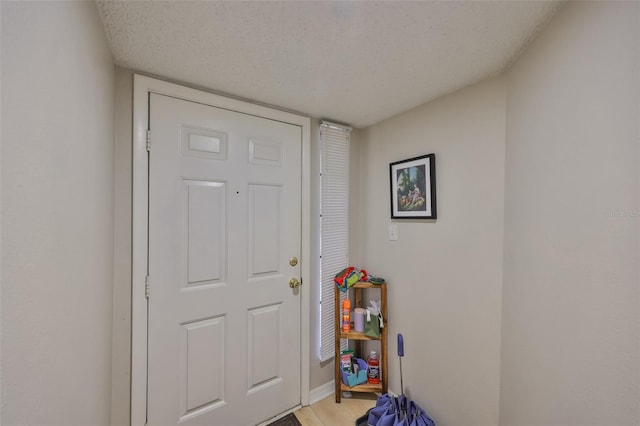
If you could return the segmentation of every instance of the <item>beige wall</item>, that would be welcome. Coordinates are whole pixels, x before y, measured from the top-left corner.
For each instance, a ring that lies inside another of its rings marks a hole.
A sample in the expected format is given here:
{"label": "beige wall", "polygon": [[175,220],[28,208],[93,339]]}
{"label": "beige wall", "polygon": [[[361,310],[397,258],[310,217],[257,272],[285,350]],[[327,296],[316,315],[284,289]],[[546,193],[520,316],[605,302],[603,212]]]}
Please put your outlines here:
{"label": "beige wall", "polygon": [[[426,408],[441,425],[640,425],[640,378],[638,260],[640,93],[640,7],[639,3],[573,2],[566,6],[504,77],[480,83],[361,131],[360,183],[351,188],[361,194],[360,234],[362,266],[390,281],[390,335],[403,332],[407,341],[404,362],[405,390]],[[438,221],[398,221],[399,241],[389,242],[388,162],[432,152],[437,153]],[[397,357],[391,356],[391,390],[399,391]],[[395,339],[389,343],[393,355]]]}
{"label": "beige wall", "polygon": [[[496,425],[498,420],[500,342],[500,314],[502,283],[504,163],[506,82],[504,78],[494,78],[455,93],[366,129],[362,135],[360,164],[361,170],[360,185],[352,190],[361,194],[360,218],[353,224],[360,227],[362,266],[372,274],[386,278],[389,284],[390,389],[397,393],[401,392],[395,335],[400,332],[404,333],[406,353],[403,362],[405,392],[418,401],[442,425]],[[389,209],[389,163],[430,153],[436,153],[438,221],[412,220],[393,220],[398,227],[399,241],[388,241]]]}
{"label": "beige wall", "polygon": [[567,4],[511,70],[508,77],[502,366],[500,423],[504,425],[640,425],[638,288],[639,138],[639,2],[572,2]]}
{"label": "beige wall", "polygon": [[112,285],[113,270],[114,112],[114,66],[95,5],[91,2],[40,3],[2,1],[2,177],[2,425],[109,425],[110,419]]}

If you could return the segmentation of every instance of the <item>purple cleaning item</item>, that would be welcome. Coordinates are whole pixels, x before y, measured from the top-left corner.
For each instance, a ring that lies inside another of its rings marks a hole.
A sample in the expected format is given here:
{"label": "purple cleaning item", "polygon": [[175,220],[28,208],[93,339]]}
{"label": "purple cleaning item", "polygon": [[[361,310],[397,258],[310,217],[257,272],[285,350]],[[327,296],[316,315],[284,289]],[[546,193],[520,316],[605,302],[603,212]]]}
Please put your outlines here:
{"label": "purple cleaning item", "polygon": [[425,411],[415,401],[411,400],[404,395],[404,389],[402,371],[402,358],[404,355],[404,339],[402,334],[397,334],[397,352],[400,362],[401,396],[396,396],[390,393],[384,394],[378,397],[375,407],[371,409],[363,416],[356,421],[355,426],[436,426],[435,422],[431,419]]}
{"label": "purple cleaning item", "polygon": [[399,359],[400,372],[401,390],[401,395],[404,395],[403,377],[402,368],[402,358],[404,355],[404,341],[402,333],[398,333],[397,338],[397,352]]}

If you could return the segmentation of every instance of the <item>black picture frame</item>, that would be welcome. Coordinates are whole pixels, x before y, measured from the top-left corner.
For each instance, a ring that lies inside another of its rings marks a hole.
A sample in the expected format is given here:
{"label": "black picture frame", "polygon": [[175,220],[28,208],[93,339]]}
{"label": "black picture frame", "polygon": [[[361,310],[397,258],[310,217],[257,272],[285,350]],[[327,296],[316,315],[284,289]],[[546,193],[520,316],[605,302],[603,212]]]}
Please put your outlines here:
{"label": "black picture frame", "polygon": [[391,219],[437,219],[436,198],[436,176],[435,153],[391,163],[389,164],[390,175]]}

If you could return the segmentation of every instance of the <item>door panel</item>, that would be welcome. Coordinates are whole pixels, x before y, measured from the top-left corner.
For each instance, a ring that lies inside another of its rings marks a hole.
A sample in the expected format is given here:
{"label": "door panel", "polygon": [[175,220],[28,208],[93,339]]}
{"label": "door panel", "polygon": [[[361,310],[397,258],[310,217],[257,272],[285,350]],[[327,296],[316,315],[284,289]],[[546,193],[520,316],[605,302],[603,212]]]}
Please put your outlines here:
{"label": "door panel", "polygon": [[250,278],[279,273],[279,265],[278,258],[280,245],[280,236],[281,232],[279,219],[282,215],[280,211],[281,199],[281,190],[280,186],[260,185],[249,185],[249,232]]}
{"label": "door panel", "polygon": [[253,393],[262,387],[272,385],[279,381],[281,377],[281,371],[282,366],[279,361],[279,350],[276,339],[269,338],[280,333],[280,318],[281,303],[269,306],[250,310],[248,324],[249,328],[248,333],[249,352],[248,373],[248,385],[249,393]]}
{"label": "door panel", "polygon": [[224,279],[224,267],[226,263],[225,242],[225,183],[185,180],[185,216],[187,220],[185,236],[187,240],[183,245],[183,258],[186,257],[187,271],[186,286],[192,286],[206,284],[220,281]]}
{"label": "door panel", "polygon": [[182,359],[181,382],[181,412],[183,416],[192,414],[197,410],[204,410],[224,400],[224,331],[225,327],[224,316],[190,323],[182,325],[181,336]]}
{"label": "door panel", "polygon": [[152,93],[150,101],[150,127],[152,137],[149,168],[149,261],[150,291],[149,305],[148,420],[150,425],[178,424],[246,425],[259,423],[300,403],[300,296],[287,285],[290,278],[300,276],[300,265],[293,267],[287,262],[291,256],[300,256],[301,192],[301,127]]}

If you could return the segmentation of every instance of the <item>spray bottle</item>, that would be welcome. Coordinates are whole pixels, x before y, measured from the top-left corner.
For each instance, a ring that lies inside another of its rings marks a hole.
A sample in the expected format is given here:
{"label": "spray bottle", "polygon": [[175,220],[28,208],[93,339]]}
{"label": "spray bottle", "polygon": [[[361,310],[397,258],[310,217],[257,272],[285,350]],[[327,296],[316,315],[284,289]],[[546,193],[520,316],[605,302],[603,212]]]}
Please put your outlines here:
{"label": "spray bottle", "polygon": [[346,333],[350,332],[350,306],[351,308],[350,300],[351,299],[347,298],[343,301],[342,318],[342,330],[345,334]]}

